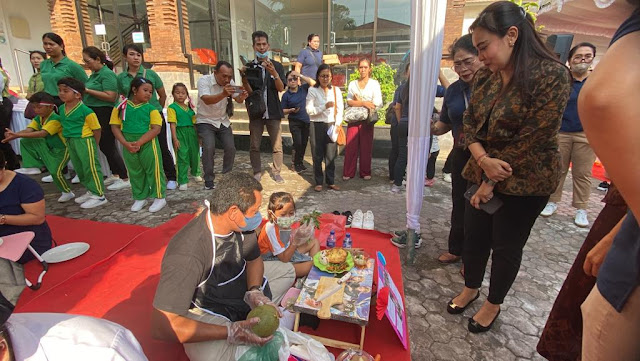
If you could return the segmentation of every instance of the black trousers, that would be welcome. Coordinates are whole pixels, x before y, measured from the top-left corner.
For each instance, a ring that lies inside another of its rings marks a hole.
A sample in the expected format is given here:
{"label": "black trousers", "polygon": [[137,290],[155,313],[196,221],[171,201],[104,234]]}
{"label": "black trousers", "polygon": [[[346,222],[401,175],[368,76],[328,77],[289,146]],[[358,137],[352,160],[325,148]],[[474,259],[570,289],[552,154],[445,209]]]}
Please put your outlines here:
{"label": "black trousers", "polygon": [[451,173],[451,163],[452,153],[449,153],[448,157],[447,158],[443,167],[443,173]]}
{"label": "black trousers", "polygon": [[515,279],[520,267],[523,249],[529,237],[531,229],[540,213],[548,202],[550,196],[514,196],[494,192],[494,196],[502,200],[503,206],[492,215],[473,207],[467,201],[464,218],[465,224],[464,232],[465,236],[463,256],[465,271],[465,287],[476,289],[481,287],[489,255],[493,251],[488,301],[493,304],[502,304],[504,299]]}
{"label": "black trousers", "polygon": [[103,106],[99,107],[90,107],[95,112],[101,126],[100,149],[107,159],[111,171],[114,175],[118,175],[122,179],[128,179],[128,173],[122,157],[117,148],[116,144],[116,140],[109,124],[111,115],[114,108],[112,107]]}
{"label": "black trousers", "polygon": [[[327,134],[330,124],[321,122],[312,122],[310,128],[310,138],[312,153],[314,174],[314,178],[316,185],[323,185],[323,180],[327,185],[331,185],[335,184],[335,159],[337,155],[337,144],[331,140]],[[323,174],[322,163],[324,159],[325,165],[325,169]]]}
{"label": "black trousers", "polygon": [[158,140],[160,144],[164,172],[167,179],[167,181],[177,181],[176,174],[175,163],[173,158],[169,150],[167,140],[167,123],[164,118],[164,116],[161,111],[162,121],[162,128],[160,133],[158,136]]}
{"label": "black trousers", "polygon": [[303,164],[304,155],[305,153],[309,138],[310,128],[310,124],[300,120],[289,119],[289,129],[292,136],[294,148],[293,161],[294,166]]}
{"label": "black trousers", "polygon": [[[12,115],[13,103],[6,97],[0,99],[0,140],[4,140],[4,133],[6,128],[10,128],[10,124],[12,119]],[[3,154],[5,158],[6,164],[5,169],[11,170],[18,169],[20,165],[17,157],[10,143],[0,143],[0,150]]]}
{"label": "black trousers", "polygon": [[454,147],[447,158],[450,162],[450,169],[452,180],[452,192],[451,194],[453,207],[451,214],[451,227],[448,241],[449,253],[458,256],[462,255],[464,240],[464,223],[465,205],[466,201],[464,197],[467,187],[467,182],[462,176],[462,171],[471,156],[469,151],[459,147]]}
{"label": "black trousers", "polygon": [[389,156],[388,164],[389,168],[389,180],[394,180],[395,178],[394,174],[395,170],[395,165],[397,161],[398,157],[398,122],[391,124],[390,130],[391,146],[391,150]]}
{"label": "black trousers", "polygon": [[437,152],[430,153],[429,156],[427,163],[426,171],[426,175],[428,179],[433,179],[435,175],[436,168],[436,162],[440,151],[435,151]]}
{"label": "black trousers", "polygon": [[408,122],[399,122],[397,128],[398,133],[397,138],[398,154],[396,162],[394,166],[394,184],[401,187],[404,176],[406,169],[408,158]]}

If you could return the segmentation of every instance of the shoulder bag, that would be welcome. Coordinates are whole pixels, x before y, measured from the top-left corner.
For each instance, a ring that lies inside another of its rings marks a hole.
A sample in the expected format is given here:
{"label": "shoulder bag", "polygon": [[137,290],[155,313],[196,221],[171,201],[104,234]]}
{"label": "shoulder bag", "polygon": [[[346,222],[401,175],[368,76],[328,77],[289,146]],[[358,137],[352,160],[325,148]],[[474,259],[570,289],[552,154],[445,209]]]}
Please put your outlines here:
{"label": "shoulder bag", "polygon": [[342,146],[346,145],[346,136],[340,122],[339,124],[335,124],[337,123],[337,97],[335,89],[335,85],[333,88],[334,98],[334,124],[337,128],[337,132],[338,136],[336,142],[337,145]]}

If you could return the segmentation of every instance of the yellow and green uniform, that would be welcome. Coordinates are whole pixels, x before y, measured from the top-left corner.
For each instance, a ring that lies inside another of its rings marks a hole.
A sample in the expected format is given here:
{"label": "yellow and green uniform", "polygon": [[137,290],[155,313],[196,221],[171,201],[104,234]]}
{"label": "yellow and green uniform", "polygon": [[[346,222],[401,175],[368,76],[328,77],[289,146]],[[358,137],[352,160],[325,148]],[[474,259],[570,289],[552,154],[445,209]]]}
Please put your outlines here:
{"label": "yellow and green uniform", "polygon": [[42,80],[44,84],[44,91],[53,96],[58,96],[58,87],[57,82],[61,79],[67,77],[71,77],[84,83],[86,83],[88,77],[83,67],[65,56],[59,62],[55,63],[49,58],[43,61],[40,65],[40,72],[42,75]]}
{"label": "yellow and green uniform", "polygon": [[98,158],[98,148],[92,131],[101,129],[99,122],[95,113],[82,102],[80,102],[71,109],[67,110],[64,103],[59,109],[60,120],[63,130],[62,136],[66,139],[72,163],[81,183],[93,194],[99,196],[104,196],[104,191],[103,175]]}
{"label": "yellow and green uniform", "polygon": [[[136,75],[136,77],[143,77],[151,82],[153,88],[153,92],[149,104],[153,105],[161,113],[163,109],[159,102],[158,96],[156,90],[164,87],[163,83],[161,79],[157,74],[157,73],[150,69],[145,69],[144,67],[140,66]],[[134,78],[127,70],[117,75],[118,83],[118,92],[125,97],[129,97],[130,85]]]}
{"label": "yellow and green uniform", "polygon": [[[89,89],[103,92],[108,91],[118,92],[118,82],[116,74],[106,66],[104,66],[99,70],[92,73],[89,77],[85,85],[87,89]],[[99,99],[86,93],[85,93],[83,101],[88,107],[112,107],[117,104]]]}
{"label": "yellow and green uniform", "polygon": [[[123,149],[123,156],[129,175],[133,200],[143,200],[149,198],[164,199],[166,192],[166,182],[162,163],[161,152],[157,137],[154,138],[141,146],[139,151],[131,154],[127,149]],[[135,142],[151,129],[152,125],[162,126],[162,119],[158,110],[149,103],[135,104],[131,101],[127,101],[124,121],[122,120],[119,107],[114,108],[111,116],[110,125],[117,125],[121,128],[123,135],[127,142]]]}
{"label": "yellow and green uniform", "polygon": [[177,177],[178,184],[184,184],[188,183],[188,172],[190,167],[192,176],[200,176],[200,162],[198,137],[194,125],[196,123],[195,112],[191,107],[175,102],[168,106],[167,111],[167,122],[176,124],[176,135],[180,144],[180,148],[176,149]]}
{"label": "yellow and green uniform", "polygon": [[45,130],[48,134],[45,138],[21,138],[20,147],[24,167],[31,168],[39,168],[42,163],[50,173],[57,188],[62,192],[70,192],[71,190],[69,185],[63,174],[63,170],[70,158],[69,152],[65,139],[62,135],[62,126],[56,113],[52,112],[49,116],[43,119],[39,116],[36,116],[27,127],[37,131]]}

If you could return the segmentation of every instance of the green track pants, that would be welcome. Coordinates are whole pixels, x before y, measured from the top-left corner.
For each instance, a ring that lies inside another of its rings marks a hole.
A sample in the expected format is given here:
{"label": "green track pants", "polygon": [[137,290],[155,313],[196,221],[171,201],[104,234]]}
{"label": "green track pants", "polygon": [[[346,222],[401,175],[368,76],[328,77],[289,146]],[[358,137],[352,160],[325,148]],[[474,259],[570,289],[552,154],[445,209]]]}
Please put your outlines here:
{"label": "green track pants", "polygon": [[98,150],[94,136],[85,138],[68,138],[67,143],[72,163],[81,183],[93,194],[99,196],[104,196],[104,190],[103,175],[98,158]]}
{"label": "green track pants", "polygon": [[[136,200],[144,200],[148,198],[164,199],[166,194],[166,180],[162,164],[161,152],[157,137],[143,145],[137,153],[130,153],[127,149],[123,149],[123,156],[129,175],[133,199]],[[128,142],[134,142],[140,138],[141,134],[124,133],[123,135]]]}
{"label": "green track pants", "polygon": [[39,168],[42,163],[45,166],[53,178],[54,183],[61,192],[71,192],[70,186],[63,174],[63,170],[70,158],[68,147],[60,148],[50,148],[47,144],[45,138],[23,138],[20,143],[21,155],[23,159],[23,166],[27,168]]}
{"label": "green track pants", "polygon": [[194,127],[192,126],[183,126],[181,127],[176,127],[176,135],[181,147],[175,150],[177,165],[177,180],[180,185],[188,183],[188,176],[189,168],[191,171],[191,176],[201,176],[200,167],[200,162],[198,136]]}

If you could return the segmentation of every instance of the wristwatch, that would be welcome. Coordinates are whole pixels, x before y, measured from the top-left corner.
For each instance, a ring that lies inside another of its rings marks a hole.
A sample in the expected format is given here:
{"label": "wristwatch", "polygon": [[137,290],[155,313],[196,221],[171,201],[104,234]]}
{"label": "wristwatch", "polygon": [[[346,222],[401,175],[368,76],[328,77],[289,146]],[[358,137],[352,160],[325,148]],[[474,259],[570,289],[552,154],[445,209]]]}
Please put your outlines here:
{"label": "wristwatch", "polygon": [[256,290],[261,290],[261,286],[259,285],[255,285],[251,287],[247,290],[249,291]]}
{"label": "wristwatch", "polygon": [[492,180],[485,174],[487,173],[482,173],[482,181],[490,186],[495,186],[498,182]]}

